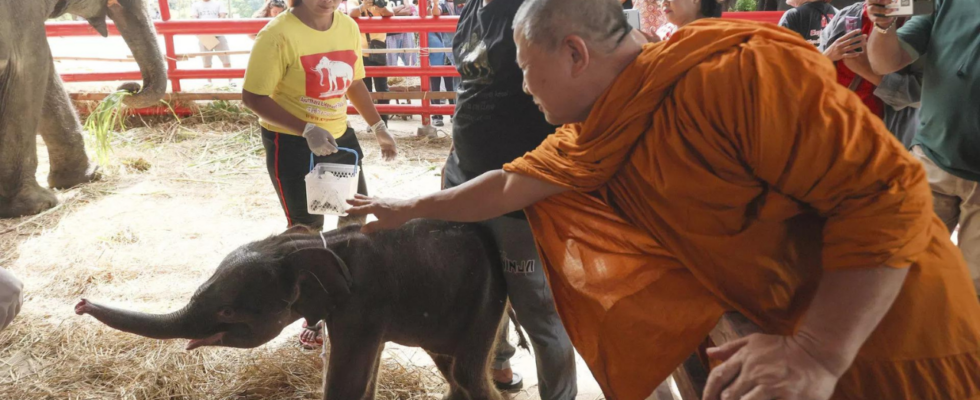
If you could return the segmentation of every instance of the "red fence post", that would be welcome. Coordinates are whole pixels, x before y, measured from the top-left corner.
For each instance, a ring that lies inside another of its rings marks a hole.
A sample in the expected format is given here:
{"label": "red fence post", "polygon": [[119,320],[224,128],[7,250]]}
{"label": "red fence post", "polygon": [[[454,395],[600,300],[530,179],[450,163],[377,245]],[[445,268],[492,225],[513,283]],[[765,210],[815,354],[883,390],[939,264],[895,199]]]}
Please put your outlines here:
{"label": "red fence post", "polygon": [[[163,34],[167,61],[168,76],[171,76],[177,70],[177,65],[174,41],[174,35],[165,33]],[[163,21],[169,21],[171,17],[168,0],[159,0],[159,5],[161,13],[161,17]],[[180,82],[180,78],[171,78],[172,93],[181,92]]]}
{"label": "red fence post", "polygon": [[[420,89],[423,94],[423,98],[421,102],[423,110],[421,116],[423,126],[427,126],[431,123],[428,111],[431,106],[431,102],[427,95],[431,90],[429,77],[424,76],[420,76]],[[427,72],[431,67],[429,56],[430,52],[429,50],[428,31],[423,28],[419,31],[420,54],[419,55],[420,69]],[[424,19],[428,16],[429,0],[419,0],[419,17]]]}

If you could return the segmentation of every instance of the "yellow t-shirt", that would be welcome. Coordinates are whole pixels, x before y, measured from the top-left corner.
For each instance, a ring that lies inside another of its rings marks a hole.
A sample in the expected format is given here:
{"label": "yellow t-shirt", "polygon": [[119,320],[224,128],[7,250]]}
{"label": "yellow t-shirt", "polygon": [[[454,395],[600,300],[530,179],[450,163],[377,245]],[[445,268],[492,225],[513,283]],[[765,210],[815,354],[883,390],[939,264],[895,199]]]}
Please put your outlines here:
{"label": "yellow t-shirt", "polygon": [[[347,130],[347,105],[346,92],[353,82],[364,78],[365,74],[359,43],[359,28],[351,18],[338,11],[334,13],[334,22],[328,31],[320,31],[310,28],[290,12],[283,12],[258,33],[251,54],[242,89],[255,94],[269,96],[291,114],[307,122],[315,123],[338,138]],[[259,123],[268,130],[284,133],[292,133],[263,120]]]}

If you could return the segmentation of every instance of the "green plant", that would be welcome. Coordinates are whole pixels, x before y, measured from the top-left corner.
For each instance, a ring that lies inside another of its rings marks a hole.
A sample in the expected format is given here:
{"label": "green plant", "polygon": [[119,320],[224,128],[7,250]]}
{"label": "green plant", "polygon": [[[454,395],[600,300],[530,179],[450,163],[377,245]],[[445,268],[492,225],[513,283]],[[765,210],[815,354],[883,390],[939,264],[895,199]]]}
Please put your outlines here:
{"label": "green plant", "polygon": [[99,163],[104,166],[108,164],[108,156],[111,151],[111,138],[110,136],[114,129],[121,131],[124,129],[124,115],[126,111],[124,109],[123,99],[132,94],[126,91],[118,91],[108,94],[91,112],[86,120],[84,127],[92,138],[94,142],[96,157]]}
{"label": "green plant", "polygon": [[734,7],[734,11],[741,11],[745,12],[752,11],[756,11],[757,3],[756,5],[756,0],[737,0]]}

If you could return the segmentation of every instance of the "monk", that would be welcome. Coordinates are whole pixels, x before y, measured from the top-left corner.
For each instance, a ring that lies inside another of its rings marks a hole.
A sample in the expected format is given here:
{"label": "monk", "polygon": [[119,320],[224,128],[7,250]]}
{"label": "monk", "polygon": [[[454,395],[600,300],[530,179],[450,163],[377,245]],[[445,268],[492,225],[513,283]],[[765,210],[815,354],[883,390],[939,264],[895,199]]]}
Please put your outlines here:
{"label": "monk", "polygon": [[852,92],[837,83],[833,64],[795,33],[770,25],[730,20],[701,20],[681,28],[665,43],[648,43],[629,27],[616,0],[527,0],[516,17],[514,33],[526,88],[552,124],[563,125],[537,149],[503,167],[455,188],[410,200],[356,198],[350,213],[373,214],[379,219],[362,228],[367,232],[395,227],[415,217],[474,222],[525,209],[564,325],[608,399],[643,400],[696,348],[726,311],[738,311],[764,331],[708,351],[720,363],[710,373],[705,400],[837,399],[897,400],[980,399],[980,307],[962,255],[949,239],[950,233],[932,210],[932,200],[924,169]]}

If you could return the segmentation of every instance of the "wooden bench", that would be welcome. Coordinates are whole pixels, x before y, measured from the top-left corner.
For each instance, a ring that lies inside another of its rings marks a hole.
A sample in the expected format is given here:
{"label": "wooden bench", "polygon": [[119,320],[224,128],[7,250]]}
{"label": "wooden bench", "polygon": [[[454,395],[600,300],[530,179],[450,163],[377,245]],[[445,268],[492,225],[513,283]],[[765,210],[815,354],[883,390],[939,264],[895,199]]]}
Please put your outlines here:
{"label": "wooden bench", "polygon": [[680,366],[674,372],[671,377],[673,385],[668,381],[661,385],[648,400],[701,400],[710,369],[706,352],[707,348],[724,344],[761,331],[756,325],[740,314],[734,312],[730,312],[725,314],[698,349]]}

